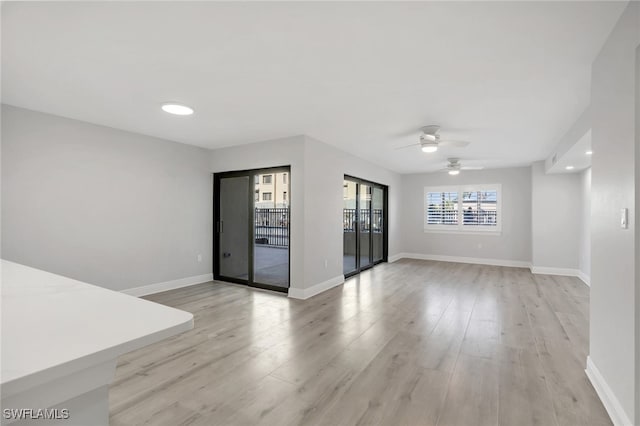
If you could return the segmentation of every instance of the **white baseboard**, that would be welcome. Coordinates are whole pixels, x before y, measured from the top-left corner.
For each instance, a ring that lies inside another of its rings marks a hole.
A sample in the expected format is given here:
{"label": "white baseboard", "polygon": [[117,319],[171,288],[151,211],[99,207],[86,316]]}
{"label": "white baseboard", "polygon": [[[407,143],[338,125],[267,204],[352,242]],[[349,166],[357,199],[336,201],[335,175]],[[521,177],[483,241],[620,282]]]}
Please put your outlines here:
{"label": "white baseboard", "polygon": [[578,278],[579,278],[588,286],[590,286],[590,276],[586,274],[582,271],[578,270]]}
{"label": "white baseboard", "polygon": [[590,357],[589,355],[588,357],[585,371],[596,392],[601,400],[612,421],[615,426],[631,426],[633,425],[619,401]]}
{"label": "white baseboard", "polygon": [[494,266],[516,267],[529,268],[530,266],[530,262],[524,261],[500,259],[480,258],[449,256],[412,253],[401,253],[392,257],[395,259],[393,261],[403,258],[423,260],[428,260],[448,262],[489,265]]}
{"label": "white baseboard", "polygon": [[343,284],[345,280],[344,275],[340,275],[320,283],[313,286],[309,288],[304,289],[294,288],[289,288],[288,295],[290,298],[301,299],[307,299],[316,295],[339,285]]}
{"label": "white baseboard", "polygon": [[533,274],[541,274],[550,275],[569,276],[576,277],[582,280],[586,285],[590,286],[590,277],[578,269],[534,266],[528,261],[482,258],[477,258],[453,256],[436,255],[413,253],[399,253],[388,258],[388,262],[392,263],[404,258],[411,259],[440,261],[447,262],[451,262],[497,266],[512,267],[529,268]]}
{"label": "white baseboard", "polygon": [[579,271],[576,269],[569,268],[547,267],[533,266],[533,264],[530,268],[532,273],[535,274],[556,275],[561,276],[570,276],[577,277]]}
{"label": "white baseboard", "polygon": [[137,287],[123,290],[120,292],[130,295],[138,297],[184,287],[211,281],[213,280],[213,274],[211,273],[201,275],[183,278],[175,280]]}
{"label": "white baseboard", "polygon": [[582,281],[588,286],[590,286],[590,277],[581,271],[577,269],[568,268],[548,267],[541,267],[532,265],[530,268],[533,274],[540,274],[549,275],[566,276],[577,277]]}

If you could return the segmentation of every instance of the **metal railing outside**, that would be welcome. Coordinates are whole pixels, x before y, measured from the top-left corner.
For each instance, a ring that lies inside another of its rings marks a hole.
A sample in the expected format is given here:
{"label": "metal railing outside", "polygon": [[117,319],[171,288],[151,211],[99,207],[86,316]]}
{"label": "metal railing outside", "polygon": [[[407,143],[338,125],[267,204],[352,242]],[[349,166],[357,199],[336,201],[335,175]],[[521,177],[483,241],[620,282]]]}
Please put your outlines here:
{"label": "metal railing outside", "polygon": [[255,236],[255,243],[257,244],[278,247],[288,247],[289,243],[289,208],[255,208],[254,222]]}
{"label": "metal railing outside", "polygon": [[[463,225],[481,225],[495,226],[497,223],[497,211],[493,210],[464,210],[462,213]],[[458,224],[459,218],[459,210],[449,209],[444,210],[436,208],[429,207],[427,214],[427,223],[435,225],[454,225]]]}
{"label": "metal railing outside", "polygon": [[[381,233],[383,230],[383,209],[375,209],[371,212],[367,209],[360,209],[360,230],[368,232],[371,228],[373,233]],[[357,209],[343,209],[343,232],[355,232],[357,224]]]}
{"label": "metal railing outside", "polygon": [[428,224],[437,224],[456,225],[458,222],[458,210],[452,209],[446,209],[434,208],[430,206],[427,213]]}
{"label": "metal railing outside", "polygon": [[463,210],[463,225],[481,225],[495,226],[497,223],[497,211],[493,210],[477,210],[473,211]]}

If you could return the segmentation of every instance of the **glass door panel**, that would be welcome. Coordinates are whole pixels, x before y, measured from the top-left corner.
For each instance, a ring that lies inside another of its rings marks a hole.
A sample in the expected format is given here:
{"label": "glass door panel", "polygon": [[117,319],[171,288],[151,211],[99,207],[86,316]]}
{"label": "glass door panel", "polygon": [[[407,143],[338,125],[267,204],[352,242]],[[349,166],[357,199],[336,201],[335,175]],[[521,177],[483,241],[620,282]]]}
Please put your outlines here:
{"label": "glass door panel", "polygon": [[354,181],[344,180],[343,185],[343,274],[347,275],[356,271],[357,267],[356,257],[357,253],[357,220],[356,209],[357,185]]}
{"label": "glass door panel", "polygon": [[258,284],[285,288],[289,287],[289,172],[268,172],[254,175],[254,214],[253,218],[254,228],[254,257],[254,274],[253,281]]}
{"label": "glass door panel", "polygon": [[382,261],[384,256],[384,190],[378,187],[374,187],[372,197],[372,231],[371,235],[372,241],[372,248],[373,262]]}
{"label": "glass door panel", "polygon": [[249,217],[248,199],[249,193],[249,177],[245,176],[221,178],[219,189],[219,216],[217,226],[219,237],[218,259],[219,263],[219,274],[224,277],[248,281],[249,267],[248,259],[249,229],[248,225]]}
{"label": "glass door panel", "polygon": [[359,257],[361,269],[371,265],[372,264],[370,244],[371,244],[371,227],[372,223],[371,212],[372,187],[365,184],[359,184],[359,232],[360,230],[359,243],[360,255]]}
{"label": "glass door panel", "polygon": [[386,233],[386,202],[387,190],[385,186],[357,178],[345,176],[343,183],[343,275],[348,276],[356,274],[365,269],[386,260],[386,246],[387,242]]}

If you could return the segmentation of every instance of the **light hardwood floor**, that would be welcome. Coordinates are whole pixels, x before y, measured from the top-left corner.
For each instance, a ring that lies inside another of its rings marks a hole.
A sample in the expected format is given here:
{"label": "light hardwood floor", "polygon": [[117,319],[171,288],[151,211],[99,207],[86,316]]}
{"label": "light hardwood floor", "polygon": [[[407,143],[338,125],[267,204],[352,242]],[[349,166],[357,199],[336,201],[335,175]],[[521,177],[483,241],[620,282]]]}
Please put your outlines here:
{"label": "light hardwood floor", "polygon": [[194,330],[121,357],[110,393],[111,425],[155,424],[160,425],[345,425],[368,424],[393,425],[608,425],[612,424],[584,372],[588,346],[589,288],[576,278],[534,275],[525,269],[413,260],[403,260],[367,271],[340,286],[303,302],[285,296],[217,282],[208,283],[154,295],[148,299],[195,313]]}

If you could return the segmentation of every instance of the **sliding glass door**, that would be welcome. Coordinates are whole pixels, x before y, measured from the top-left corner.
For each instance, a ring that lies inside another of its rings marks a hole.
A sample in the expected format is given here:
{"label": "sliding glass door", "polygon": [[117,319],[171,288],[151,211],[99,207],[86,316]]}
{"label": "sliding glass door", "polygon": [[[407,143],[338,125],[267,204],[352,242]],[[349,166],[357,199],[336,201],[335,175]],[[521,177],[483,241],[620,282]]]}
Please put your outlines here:
{"label": "sliding glass door", "polygon": [[387,245],[386,222],[387,215],[386,210],[387,202],[386,197],[387,187],[382,185],[356,178],[345,176],[343,184],[343,272],[345,276],[350,276],[381,262],[386,260]]}
{"label": "sliding glass door", "polygon": [[245,284],[251,286],[280,291],[287,291],[289,284],[290,171],[288,167],[275,168],[214,174],[214,222],[216,226],[214,238],[214,279]]}
{"label": "sliding glass door", "polygon": [[249,194],[249,176],[244,176],[220,178],[219,182],[219,218],[217,222],[217,231],[219,238],[219,249],[216,253],[218,258],[220,276],[240,280],[248,280],[248,259],[247,254],[249,250],[249,230],[247,225],[250,211],[247,202]]}
{"label": "sliding glass door", "polygon": [[353,274],[358,271],[358,262],[356,257],[358,253],[357,248],[357,228],[358,224],[357,217],[357,183],[353,181],[345,179],[343,185],[343,273],[345,276]]}
{"label": "sliding glass door", "polygon": [[370,245],[371,241],[371,186],[366,184],[359,184],[359,205],[358,209],[359,221],[359,255],[360,269],[363,269],[372,265],[373,261],[371,255]]}
{"label": "sliding glass door", "polygon": [[371,234],[372,260],[374,264],[383,261],[386,249],[385,244],[386,233],[385,226],[385,199],[386,189],[379,187],[373,187],[371,203],[371,223]]}
{"label": "sliding glass door", "polygon": [[253,242],[253,281],[262,286],[274,286],[288,289],[289,280],[289,172],[288,171],[273,171],[261,172],[254,175]]}

